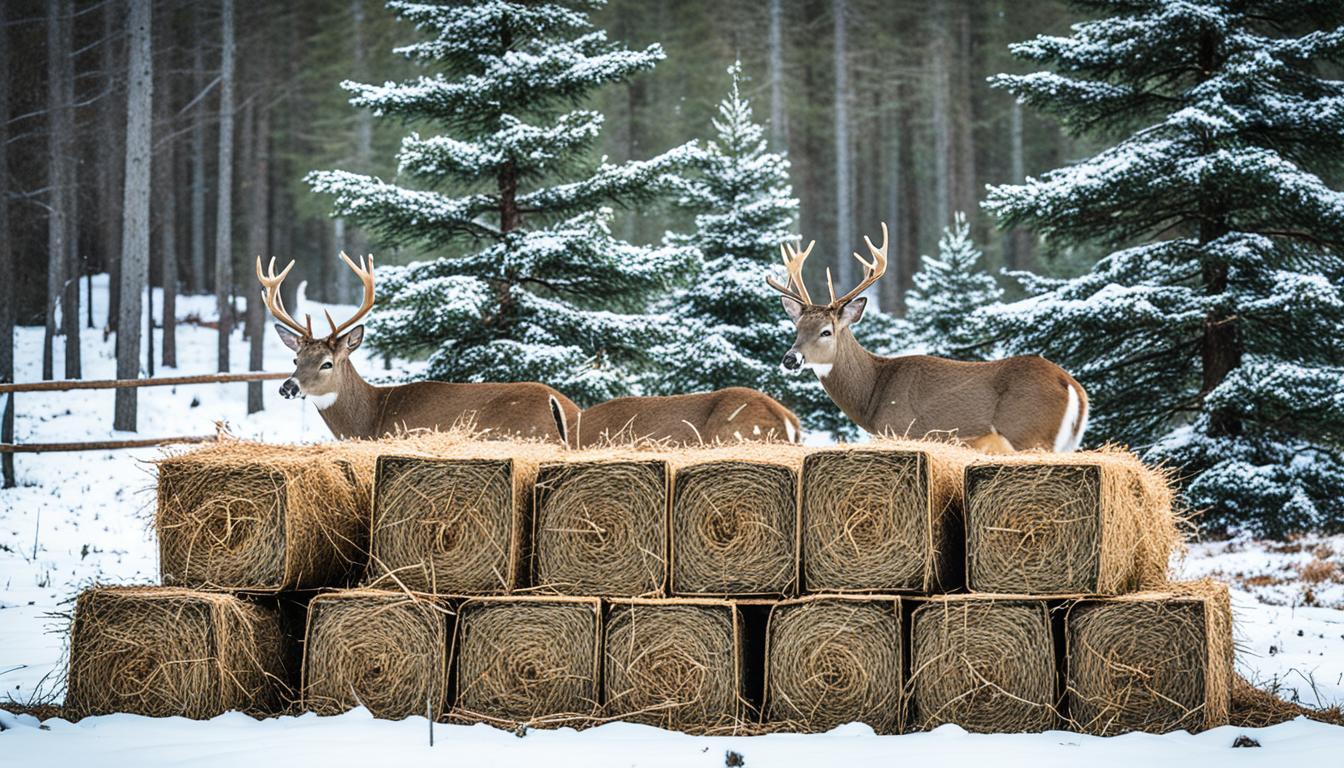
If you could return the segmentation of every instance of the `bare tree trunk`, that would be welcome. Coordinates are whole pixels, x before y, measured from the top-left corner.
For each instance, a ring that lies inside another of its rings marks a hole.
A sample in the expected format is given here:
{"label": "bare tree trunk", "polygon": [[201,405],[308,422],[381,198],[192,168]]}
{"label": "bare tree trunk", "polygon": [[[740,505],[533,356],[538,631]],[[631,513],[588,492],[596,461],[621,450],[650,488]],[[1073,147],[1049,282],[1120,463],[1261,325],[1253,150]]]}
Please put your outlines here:
{"label": "bare tree trunk", "polygon": [[99,226],[103,263],[109,275],[108,313],[105,322],[105,334],[116,327],[120,300],[119,262],[121,242],[121,215],[122,189],[120,172],[124,169],[122,163],[117,161],[120,135],[126,124],[117,113],[119,81],[125,70],[117,66],[118,39],[125,16],[125,6],[118,0],[106,0],[103,11],[103,39],[100,50],[100,63],[104,76],[104,93],[98,104],[97,116],[102,150],[107,153],[108,160],[98,163]]}
{"label": "bare tree trunk", "polygon": [[[72,10],[69,0],[53,0],[47,4],[47,38],[48,186],[48,247],[47,314],[44,335],[43,362],[43,379],[54,379],[54,340],[56,333],[56,313],[59,306],[63,317],[62,328],[67,328],[71,307],[61,305],[66,294],[65,283],[67,279],[77,279],[77,275],[67,275],[69,227],[67,223],[70,194],[69,150],[68,143],[72,122],[70,113],[73,101],[72,78],[68,76],[70,66]],[[67,338],[65,351],[68,359],[72,346]],[[78,354],[78,334],[72,349]],[[73,309],[78,314],[77,304]]]}
{"label": "bare tree trunk", "polygon": [[[0,2],[0,275],[16,276],[18,267],[10,236],[9,201],[8,124],[10,117],[9,97],[10,85],[10,45],[7,25],[8,5]],[[14,337],[17,317],[15,279],[0,279],[0,382],[11,384],[14,380]],[[3,414],[0,418],[0,442],[10,443],[14,441],[14,393],[9,393],[5,398]],[[16,487],[13,453],[0,454],[0,472],[4,488]]]}
{"label": "bare tree trunk", "polygon": [[953,158],[954,164],[952,170],[953,181],[952,200],[956,210],[973,215],[976,207],[974,126],[975,114],[971,76],[974,53],[972,46],[970,9],[967,0],[961,0],[955,4],[955,16],[953,30],[956,36],[955,52],[952,58],[955,74],[950,90],[952,100]]}
{"label": "bare tree trunk", "polygon": [[209,284],[206,272],[206,137],[205,133],[206,103],[202,93],[206,87],[204,48],[206,39],[204,17],[202,10],[203,1],[192,4],[193,52],[193,88],[192,99],[198,100],[193,110],[191,136],[191,191],[190,238],[191,242],[190,263],[191,279],[189,284],[191,292],[199,294],[205,293]]}
{"label": "bare tree trunk", "polygon": [[229,348],[233,316],[231,294],[233,275],[232,230],[232,199],[234,103],[234,0],[221,0],[221,53],[218,187],[215,260],[215,295],[219,314],[218,333],[218,371],[224,372],[230,371]]}
{"label": "bare tree trunk", "polygon": [[[153,100],[151,14],[152,0],[130,0],[125,188],[123,205],[124,217],[121,256],[121,304],[119,308],[117,335],[117,377],[123,379],[138,378],[139,368],[141,301],[146,287],[150,243],[149,216],[151,185],[151,119]],[[136,431],[137,418],[136,388],[116,389],[115,399],[114,430]]]}
{"label": "bare tree trunk", "polygon": [[913,90],[907,82],[898,82],[895,90],[897,117],[895,129],[895,163],[900,172],[897,179],[897,200],[899,208],[895,233],[898,266],[897,275],[902,301],[913,286],[913,276],[918,269],[919,257],[921,198],[915,170],[915,147],[913,127],[915,110]]}
{"label": "bare tree trunk", "polygon": [[901,263],[900,253],[902,229],[906,226],[902,209],[902,181],[904,174],[900,163],[901,135],[899,129],[898,105],[889,100],[882,109],[879,139],[884,139],[881,173],[884,179],[885,219],[895,239],[897,255],[891,275],[878,286],[882,301],[882,308],[887,312],[903,315],[905,310],[901,274],[905,265]]}
{"label": "bare tree trunk", "polygon": [[[153,166],[156,206],[160,212],[159,233],[159,261],[163,300],[162,311],[161,361],[164,367],[176,367],[175,337],[177,281],[177,166],[175,149],[172,86],[172,61],[165,52],[163,72],[160,77],[160,88],[155,104],[159,117],[158,161]],[[153,343],[148,345],[152,376]],[[163,23],[164,31],[171,34],[171,26]],[[172,51],[171,40],[164,50]]]}
{"label": "bare tree trunk", "polygon": [[[1025,168],[1023,138],[1023,116],[1021,103],[1014,98],[1010,113],[1010,173],[1012,184],[1022,184],[1025,180]],[[1005,266],[1009,269],[1019,269],[1030,268],[1033,261],[1031,234],[1023,228],[1015,227],[1008,231],[1005,253]]]}
{"label": "bare tree trunk", "polygon": [[[270,172],[269,163],[270,108],[259,103],[256,108],[253,160],[248,218],[249,222],[249,254],[266,255],[269,226],[267,218],[270,194],[269,187]],[[246,319],[250,344],[249,351],[249,369],[256,371],[264,370],[264,309],[256,288],[248,293]],[[248,382],[248,414],[264,410],[263,382]]]}
{"label": "bare tree trunk", "polygon": [[[844,253],[852,242],[853,213],[852,162],[849,132],[849,109],[848,62],[846,32],[846,0],[832,0],[834,43],[834,120],[836,200],[836,254]],[[836,277],[842,285],[851,286],[855,283],[852,259],[837,258]]]}
{"label": "bare tree trunk", "polygon": [[[355,77],[359,82],[369,82],[367,27],[365,0],[351,0],[354,34]],[[372,156],[373,116],[369,109],[359,109],[356,113],[355,152],[355,171],[362,173],[371,173]],[[338,247],[346,247],[354,255],[365,255],[368,251],[368,239],[363,230],[356,225],[352,226],[345,223],[343,219],[338,219],[345,228],[344,236],[336,238]],[[341,269],[337,272],[338,297],[348,297],[353,286],[353,275],[349,270]]]}
{"label": "bare tree trunk", "polygon": [[946,10],[941,3],[933,12],[933,28],[931,36],[931,54],[932,124],[934,135],[935,199],[934,204],[936,228],[946,227],[950,221],[952,157],[951,119],[949,112],[949,90],[950,86],[949,67],[950,48],[948,38]]}
{"label": "bare tree trunk", "polygon": [[770,127],[772,148],[776,151],[783,151],[787,146],[787,138],[786,111],[783,94],[782,29],[782,0],[770,0],[769,7],[768,66],[768,75],[770,86]]}

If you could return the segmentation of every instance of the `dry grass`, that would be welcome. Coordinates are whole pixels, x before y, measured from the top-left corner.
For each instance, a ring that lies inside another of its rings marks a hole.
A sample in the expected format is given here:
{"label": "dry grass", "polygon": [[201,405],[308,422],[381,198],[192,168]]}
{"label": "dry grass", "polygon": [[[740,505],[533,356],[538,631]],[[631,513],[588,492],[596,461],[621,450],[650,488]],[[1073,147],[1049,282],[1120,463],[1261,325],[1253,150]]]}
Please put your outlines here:
{"label": "dry grass", "polygon": [[557,593],[620,596],[656,596],[665,593],[668,578],[667,555],[668,538],[667,523],[671,477],[666,461],[633,452],[587,452],[541,467],[534,493],[533,579],[538,588]]}
{"label": "dry grass", "polygon": [[109,587],[86,590],[77,599],[72,628],[66,710],[72,717],[123,712],[155,717],[180,716],[202,720],[234,709],[260,715],[278,713],[285,705],[289,692],[285,667],[286,645],[277,610],[231,596],[162,587]]}
{"label": "dry grass", "polygon": [[379,718],[400,719],[414,714],[440,718],[446,706],[452,614],[437,600],[395,592],[353,590],[319,595],[310,602],[304,654],[302,698],[304,709],[332,715],[362,705]]}
{"label": "dry grass", "polygon": [[1036,732],[1050,729],[1058,723],[1056,657],[1048,605],[1043,601],[1016,596],[958,596],[931,598],[914,611],[911,618],[911,728],[929,729],[951,722],[975,732]]}
{"label": "dry grass", "polygon": [[745,715],[740,693],[743,673],[742,638],[738,610],[730,602],[668,599],[614,601],[605,623],[603,668],[605,711],[607,717],[697,733],[726,732],[740,727]]}
{"label": "dry grass", "polygon": [[977,592],[1046,595],[1119,594],[1164,583],[1170,555],[1181,541],[1172,507],[1173,494],[1167,473],[1146,467],[1132,454],[1112,447],[1098,451],[1072,454],[1024,453],[976,462],[966,469],[967,549],[967,577],[970,588]]}
{"label": "dry grass", "polygon": [[956,588],[962,582],[962,475],[966,466],[980,455],[965,448],[942,442],[876,439],[856,447],[830,447],[807,454],[802,474],[802,563],[804,588],[810,592],[933,592]]}
{"label": "dry grass", "polygon": [[483,721],[505,726],[582,725],[598,713],[599,695],[601,604],[598,599],[538,597],[534,598],[482,598],[466,601],[460,608],[455,646],[456,694],[453,718],[470,722]]}
{"label": "dry grass", "polygon": [[1233,657],[1230,604],[1226,586],[1217,581],[1168,584],[1166,590],[1078,602],[1068,610],[1066,621],[1068,715],[1074,727],[1090,733],[1105,735],[1135,730],[1161,733],[1179,729],[1200,730],[1228,723]]}
{"label": "dry grass", "polygon": [[872,597],[819,596],[778,603],[771,610],[767,634],[766,718],[770,723],[787,724],[791,730],[825,731],[849,722],[866,722],[879,733],[896,733],[900,727],[903,680],[900,598]]}

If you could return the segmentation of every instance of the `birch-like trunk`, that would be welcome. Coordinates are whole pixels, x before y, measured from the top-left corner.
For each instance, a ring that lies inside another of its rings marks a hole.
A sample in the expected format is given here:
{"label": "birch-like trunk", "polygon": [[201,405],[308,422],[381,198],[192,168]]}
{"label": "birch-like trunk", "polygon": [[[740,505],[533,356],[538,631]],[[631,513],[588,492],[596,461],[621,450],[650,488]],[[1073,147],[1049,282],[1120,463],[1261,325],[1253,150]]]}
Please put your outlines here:
{"label": "birch-like trunk", "polygon": [[[836,241],[836,254],[845,254],[852,243],[853,211],[853,187],[851,173],[852,164],[849,131],[848,99],[849,95],[846,29],[846,0],[832,0],[834,40],[834,105],[833,109],[835,149]],[[835,277],[846,290],[857,282],[854,278],[854,263],[851,258],[837,258]]]}
{"label": "birch-like trunk", "polygon": [[100,44],[99,62],[104,76],[103,91],[97,107],[100,152],[105,152],[108,159],[97,164],[99,244],[102,254],[102,263],[109,275],[109,292],[107,314],[104,322],[105,334],[115,329],[118,319],[120,295],[119,264],[121,238],[123,179],[124,163],[119,161],[124,150],[121,133],[125,127],[125,120],[118,110],[122,104],[121,79],[125,73],[124,65],[119,67],[118,55],[123,23],[126,17],[126,8],[120,0],[105,0],[102,16],[102,40]]}
{"label": "birch-like trunk", "polygon": [[[122,242],[120,259],[121,303],[119,308],[117,334],[117,378],[130,379],[139,377],[141,304],[146,287],[150,242],[151,148],[151,119],[153,104],[151,13],[152,0],[130,0],[129,24],[126,154],[124,180]],[[115,391],[114,430],[136,431],[137,418],[137,389],[125,388]]]}
{"label": "birch-like trunk", "polygon": [[[268,217],[269,207],[270,152],[269,148],[270,128],[270,108],[263,103],[256,106],[255,128],[252,160],[248,218],[249,224],[248,253],[252,255],[266,255],[269,227]],[[248,292],[246,320],[249,338],[249,370],[259,371],[264,369],[265,311],[259,295],[259,288],[255,286]],[[248,382],[248,414],[264,410],[263,382]]]}
{"label": "birch-like trunk", "polygon": [[56,316],[59,309],[63,321],[60,326],[67,329],[72,309],[76,316],[76,332],[73,345],[68,337],[65,341],[66,367],[68,376],[72,349],[78,365],[78,305],[64,306],[67,279],[77,282],[77,275],[67,275],[70,226],[68,226],[71,173],[68,141],[72,126],[73,79],[71,71],[71,0],[52,0],[47,5],[46,33],[47,43],[47,112],[48,122],[47,145],[48,155],[47,236],[47,306],[43,352],[43,379],[54,379],[54,341],[57,331]]}
{"label": "birch-like trunk", "polygon": [[[159,135],[156,145],[157,162],[153,163],[154,192],[153,197],[160,216],[159,225],[159,264],[163,298],[161,344],[161,364],[165,367],[176,367],[176,303],[178,274],[177,263],[177,166],[174,133],[171,60],[165,52],[164,65],[155,102]],[[149,343],[148,360],[153,361],[153,344]]]}
{"label": "birch-like trunk", "polygon": [[193,88],[192,99],[197,100],[192,113],[191,145],[190,264],[190,291],[199,294],[207,292],[209,283],[206,271],[206,108],[207,100],[202,96],[207,84],[204,55],[205,28],[202,3],[198,2],[192,5],[193,37]]}
{"label": "birch-like trunk", "polygon": [[933,11],[933,28],[930,37],[930,86],[932,93],[932,127],[934,135],[934,207],[936,228],[942,228],[950,223],[952,156],[952,130],[949,109],[949,92],[950,86],[949,65],[950,47],[948,37],[946,10],[940,3]]}
{"label": "birch-like trunk", "polygon": [[221,0],[221,50],[218,167],[218,183],[215,252],[215,296],[219,315],[217,360],[220,373],[230,371],[229,348],[233,317],[231,294],[233,278],[232,225],[232,188],[233,166],[235,36],[234,31],[234,0]]}
{"label": "birch-like trunk", "polygon": [[770,89],[770,128],[772,149],[777,152],[786,150],[787,144],[787,136],[786,111],[783,94],[782,29],[782,0],[769,0],[768,73]]}

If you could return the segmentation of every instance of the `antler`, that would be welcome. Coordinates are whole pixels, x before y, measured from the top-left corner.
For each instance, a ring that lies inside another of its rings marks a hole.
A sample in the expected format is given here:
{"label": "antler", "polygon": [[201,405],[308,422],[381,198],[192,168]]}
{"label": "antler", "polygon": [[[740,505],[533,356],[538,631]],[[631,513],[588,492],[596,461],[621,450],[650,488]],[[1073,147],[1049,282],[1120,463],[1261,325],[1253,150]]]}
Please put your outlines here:
{"label": "antler", "polygon": [[256,266],[256,275],[263,288],[263,300],[266,306],[279,321],[300,335],[308,339],[312,339],[311,315],[306,316],[306,326],[300,324],[291,317],[284,307],[282,297],[278,288],[296,263],[292,260],[278,276],[274,271],[275,257],[270,258],[268,270],[269,275],[263,275],[261,257],[257,255]]}
{"label": "antler", "polygon": [[365,257],[361,256],[358,267],[342,250],[340,257],[345,263],[360,279],[364,287],[363,298],[361,306],[354,315],[337,327],[328,311],[324,310],[326,318],[332,329],[330,338],[335,339],[345,330],[351,327],[361,320],[373,308],[375,291],[374,286],[374,260],[371,254],[367,257],[367,268],[365,264]]}
{"label": "antler", "polygon": [[[802,268],[806,259],[810,254],[816,240],[810,242],[806,249],[800,252],[792,246],[787,244],[781,244],[780,248],[787,274],[786,282],[782,285],[775,281],[773,277],[767,276],[766,281],[768,285],[785,296],[806,306],[812,305],[812,301],[803,281]],[[797,290],[790,289],[790,285],[796,286]]]}
{"label": "antler", "polygon": [[873,258],[872,262],[866,261],[856,253],[851,254],[865,267],[865,276],[859,285],[837,299],[835,295],[829,269],[827,271],[827,278],[831,301],[830,307],[837,307],[842,306],[861,294],[864,290],[881,278],[887,269],[888,231],[884,221],[881,225],[883,236],[883,242],[880,248],[874,246],[870,239],[866,235],[863,239]]}

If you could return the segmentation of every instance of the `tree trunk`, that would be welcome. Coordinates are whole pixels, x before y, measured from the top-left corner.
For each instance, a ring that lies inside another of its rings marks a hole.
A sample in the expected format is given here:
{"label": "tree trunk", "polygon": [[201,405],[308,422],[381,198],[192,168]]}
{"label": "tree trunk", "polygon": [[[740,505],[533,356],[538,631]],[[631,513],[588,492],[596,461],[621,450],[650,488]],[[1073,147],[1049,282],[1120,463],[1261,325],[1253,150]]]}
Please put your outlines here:
{"label": "tree trunk", "polygon": [[[63,317],[62,328],[67,327],[71,308],[61,305],[66,295],[65,284],[67,279],[77,279],[77,275],[67,275],[69,227],[67,223],[70,181],[68,143],[72,122],[70,113],[73,100],[72,79],[67,76],[71,65],[71,38],[72,10],[69,0],[53,0],[47,4],[47,67],[48,163],[47,314],[44,335],[43,362],[43,379],[54,379],[54,339],[57,331],[56,313],[59,308]],[[74,344],[66,340],[66,358],[73,348],[78,355],[78,335]],[[73,308],[77,315],[79,306]]]}
{"label": "tree trunk", "polygon": [[[852,161],[849,135],[848,88],[848,57],[846,34],[846,0],[832,0],[834,43],[834,119],[836,206],[836,255],[846,253],[853,240],[852,234],[853,220],[853,192],[851,176]],[[836,279],[847,289],[855,284],[853,263],[852,259],[836,257]]]}
{"label": "tree trunk", "polygon": [[[139,378],[141,301],[146,287],[150,238],[149,224],[151,181],[152,58],[151,15],[152,0],[130,0],[126,148],[120,281],[121,293],[117,332],[117,378],[122,379]],[[136,388],[116,389],[115,398],[114,429],[135,432],[137,419]]]}
{"label": "tree trunk", "polygon": [[902,184],[904,172],[900,163],[902,137],[899,130],[899,105],[889,102],[883,107],[880,137],[885,139],[881,172],[884,179],[885,204],[886,212],[885,218],[893,235],[897,256],[890,275],[879,286],[883,309],[891,314],[903,315],[905,311],[902,274],[906,266],[901,259],[902,236],[906,226],[902,209]]}
{"label": "tree trunk", "polygon": [[[257,104],[256,109],[252,172],[248,175],[252,178],[249,200],[249,237],[248,252],[252,255],[264,255],[267,250],[270,170],[269,161],[270,109],[263,104]],[[249,338],[249,369],[255,371],[264,370],[264,309],[259,297],[259,290],[255,288],[248,293],[246,319]],[[248,386],[248,414],[260,411],[264,409],[263,382],[250,382]]]}
{"label": "tree trunk", "polygon": [[932,125],[934,136],[934,154],[935,196],[934,207],[936,228],[940,229],[950,223],[952,156],[952,129],[949,111],[949,64],[950,50],[945,7],[940,3],[933,11],[933,29],[930,38],[931,49],[930,60],[930,86],[932,93]]}
{"label": "tree trunk", "polygon": [[121,132],[125,126],[124,120],[119,118],[117,107],[120,102],[117,97],[120,79],[125,70],[117,65],[117,41],[125,15],[125,6],[118,0],[106,0],[103,12],[103,39],[100,49],[100,64],[105,78],[103,95],[98,104],[98,116],[101,152],[105,156],[98,164],[98,178],[100,241],[103,257],[103,264],[109,276],[108,313],[105,320],[105,334],[116,327],[120,300],[119,262],[121,244],[121,218],[123,155],[120,151]]}
{"label": "tree trunk", "polygon": [[[1010,112],[1010,179],[1013,184],[1022,184],[1025,180],[1025,169],[1023,135],[1023,115],[1020,101],[1013,99]],[[1032,262],[1032,236],[1023,227],[1014,227],[1007,232],[1005,255],[1005,267],[1011,270],[1030,269]]]}
{"label": "tree trunk", "polygon": [[233,132],[234,112],[234,59],[235,53],[233,0],[221,0],[221,47],[219,143],[218,148],[218,183],[215,260],[215,295],[219,314],[218,331],[218,371],[225,372],[230,370],[229,348],[233,317],[231,294],[233,280],[232,223]]}
{"label": "tree trunk", "polygon": [[952,194],[951,198],[954,209],[973,217],[976,208],[974,127],[975,121],[973,86],[971,81],[972,63],[974,56],[969,0],[959,0],[956,4],[952,30],[955,34],[955,46],[951,61],[955,75],[950,87],[953,139]]}
{"label": "tree trunk", "polygon": [[913,128],[915,107],[912,88],[907,82],[899,82],[895,90],[897,115],[895,130],[897,146],[895,163],[900,172],[897,182],[899,207],[895,240],[897,250],[899,290],[903,300],[913,286],[913,276],[919,267],[920,219],[922,201],[915,171],[915,145]]}
{"label": "tree trunk", "polygon": [[190,225],[191,229],[190,278],[189,285],[192,292],[198,294],[206,293],[208,284],[206,268],[206,101],[201,95],[206,86],[204,51],[206,39],[204,17],[202,11],[203,1],[192,4],[193,50],[193,99],[198,99],[192,115],[191,142],[191,206]]}
{"label": "tree trunk", "polygon": [[[365,0],[351,0],[354,34],[355,78],[360,82],[370,82],[371,78],[368,66],[367,24],[365,10]],[[355,152],[355,172],[370,173],[372,163],[373,115],[371,110],[360,109],[356,111]],[[364,256],[368,251],[368,238],[359,226],[347,224],[344,238],[337,241],[346,243],[350,253]],[[346,269],[338,271],[338,289],[341,297],[348,296],[353,286],[353,273]]]}
{"label": "tree trunk", "polygon": [[[9,177],[8,146],[9,136],[10,48],[8,26],[8,5],[0,2],[0,104],[0,275],[17,276],[18,266],[11,240],[9,212]],[[0,283],[0,383],[12,383],[14,379],[14,341],[17,316],[15,279],[2,279]],[[0,442],[12,443],[14,439],[14,392],[5,396],[3,413],[0,417]],[[13,453],[0,454],[0,471],[5,489],[16,486]]]}
{"label": "tree trunk", "polygon": [[[157,154],[159,161],[153,164],[154,189],[153,196],[160,214],[159,231],[159,262],[163,301],[162,306],[161,362],[163,367],[176,367],[175,330],[176,322],[177,264],[177,166],[175,149],[172,86],[172,60],[166,52],[158,96],[155,100],[159,134]],[[153,348],[151,331],[148,358],[152,375]],[[172,50],[172,41],[164,35],[165,51]],[[172,29],[165,24],[165,32],[171,33]]]}
{"label": "tree trunk", "polygon": [[769,0],[768,73],[770,88],[770,119],[771,145],[775,152],[784,151],[787,147],[786,109],[783,95],[782,28],[782,0]]}

